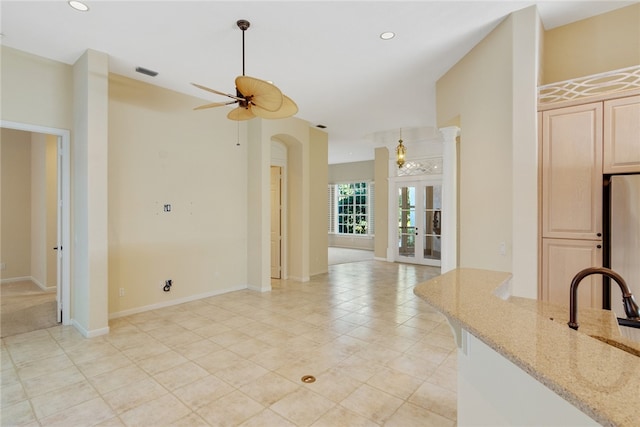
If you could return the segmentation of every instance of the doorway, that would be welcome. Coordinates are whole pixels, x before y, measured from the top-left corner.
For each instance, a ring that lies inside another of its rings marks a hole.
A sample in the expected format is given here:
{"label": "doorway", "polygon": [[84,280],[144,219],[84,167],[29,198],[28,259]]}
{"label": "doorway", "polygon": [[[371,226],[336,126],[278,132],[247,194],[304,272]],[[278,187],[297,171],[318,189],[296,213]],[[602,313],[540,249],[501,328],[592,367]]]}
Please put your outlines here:
{"label": "doorway", "polygon": [[[29,270],[27,275],[22,274],[21,278],[27,277],[31,281],[36,276],[38,286],[43,285],[51,290],[55,287],[56,295],[55,313],[57,322],[67,325],[71,324],[70,311],[70,255],[70,199],[70,133],[66,130],[6,121],[0,121],[0,128],[27,132],[33,134],[36,139],[41,137],[46,139],[53,140],[53,156],[49,155],[47,162],[54,165],[55,171],[53,179],[48,180],[50,199],[49,204],[56,214],[53,223],[44,226],[47,232],[37,231],[47,236],[43,237],[44,246],[40,249],[42,258],[49,258],[50,270],[47,279],[41,280],[37,277],[46,277],[41,273],[33,273]],[[4,274],[6,270],[3,270],[3,278],[10,276]],[[3,258],[7,256],[3,250]]]}
{"label": "doorway", "polygon": [[270,229],[271,233],[270,243],[271,247],[271,279],[282,279],[282,167],[272,165],[270,169],[271,173],[270,186],[271,225]]}
{"label": "doorway", "polygon": [[396,184],[397,205],[395,222],[396,226],[396,244],[395,261],[435,266],[441,266],[442,238],[441,234],[442,214],[442,185],[440,180],[421,180],[419,181],[403,181]]}

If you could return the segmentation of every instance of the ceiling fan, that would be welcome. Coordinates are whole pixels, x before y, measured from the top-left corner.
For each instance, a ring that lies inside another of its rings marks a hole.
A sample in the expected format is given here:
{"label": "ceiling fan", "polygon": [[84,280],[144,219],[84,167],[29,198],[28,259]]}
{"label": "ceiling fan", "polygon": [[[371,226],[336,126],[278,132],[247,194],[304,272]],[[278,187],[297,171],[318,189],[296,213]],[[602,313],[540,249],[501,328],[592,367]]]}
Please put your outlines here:
{"label": "ceiling fan", "polygon": [[252,119],[257,116],[266,119],[278,119],[293,116],[298,112],[298,108],[294,101],[282,93],[276,86],[269,82],[245,75],[244,34],[251,24],[246,20],[238,20],[237,25],[242,31],[242,44],[243,64],[242,75],[235,78],[236,95],[225,93],[194,83],[192,85],[206,91],[231,98],[233,101],[209,103],[195,108],[195,110],[238,104],[236,108],[228,113],[227,117],[232,120],[240,121]]}

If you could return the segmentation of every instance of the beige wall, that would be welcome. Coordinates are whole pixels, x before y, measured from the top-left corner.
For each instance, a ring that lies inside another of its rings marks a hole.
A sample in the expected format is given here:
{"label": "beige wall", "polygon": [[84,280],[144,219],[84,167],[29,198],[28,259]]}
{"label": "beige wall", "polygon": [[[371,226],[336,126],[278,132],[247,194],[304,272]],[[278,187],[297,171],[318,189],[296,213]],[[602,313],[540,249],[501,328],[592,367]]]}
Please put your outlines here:
{"label": "beige wall", "polygon": [[375,175],[375,205],[374,209],[375,217],[375,229],[374,256],[385,260],[387,256],[389,220],[388,194],[389,188],[388,178],[389,174],[389,150],[384,147],[375,148],[375,163],[374,167]]}
{"label": "beige wall", "polygon": [[[219,293],[247,286],[247,143],[236,147],[237,124],[226,119],[226,109],[192,110],[203,101],[120,76],[110,75],[109,99],[109,312],[113,314],[201,295]],[[171,292],[165,293],[161,288],[167,278],[173,281]],[[164,213],[164,204],[171,204],[171,212]],[[120,287],[126,295],[119,297]]]}
{"label": "beige wall", "polygon": [[329,165],[328,178],[328,184],[363,181],[374,181],[375,177],[374,170],[374,160],[370,161],[364,161]]}
{"label": "beige wall", "polygon": [[[460,121],[461,133],[459,148],[459,263],[461,267],[473,267],[514,272],[514,293],[523,296],[536,296],[537,216],[537,147],[535,113],[535,88],[537,80],[537,53],[539,33],[539,19],[535,8],[527,8],[508,17],[437,82],[437,119],[440,126]],[[503,242],[506,250],[504,256],[499,252]]]}
{"label": "beige wall", "polygon": [[310,126],[309,131],[310,135],[309,139],[310,143],[310,161],[309,165],[310,171],[310,197],[309,201],[310,217],[309,225],[310,251],[310,257],[309,274],[312,276],[318,274],[328,272],[328,237],[326,231],[328,227],[327,208],[327,191],[328,169],[327,165],[328,161],[328,136],[326,132]]}
{"label": "beige wall", "polygon": [[632,66],[640,64],[640,2],[636,4],[607,13],[549,30],[544,33],[543,84],[551,83]]}
{"label": "beige wall", "polygon": [[57,206],[56,202],[57,182],[57,141],[54,136],[11,129],[2,129],[2,181],[4,185],[2,193],[2,245],[3,249],[2,262],[7,263],[7,270],[2,272],[2,279],[9,279],[19,277],[29,278],[43,288],[56,288],[56,256],[52,248],[56,246],[57,224]]}
{"label": "beige wall", "polygon": [[31,133],[8,129],[2,129],[0,137],[1,181],[1,247],[0,251],[1,261],[6,265],[6,269],[0,272],[2,279],[22,278],[31,276],[31,139]]}

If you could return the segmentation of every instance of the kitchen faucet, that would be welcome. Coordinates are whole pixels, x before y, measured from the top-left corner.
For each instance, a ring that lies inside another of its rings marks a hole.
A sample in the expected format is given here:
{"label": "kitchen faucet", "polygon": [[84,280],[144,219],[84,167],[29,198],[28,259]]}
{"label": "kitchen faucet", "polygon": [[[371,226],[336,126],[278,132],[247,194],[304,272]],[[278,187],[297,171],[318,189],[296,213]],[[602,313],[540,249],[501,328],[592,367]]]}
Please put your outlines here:
{"label": "kitchen faucet", "polygon": [[638,305],[623,278],[617,273],[607,268],[597,267],[591,267],[578,272],[573,279],[570,286],[570,319],[568,323],[570,328],[577,330],[579,326],[577,322],[577,292],[579,283],[586,277],[593,274],[601,274],[614,280],[619,286],[622,292],[623,298],[623,304],[626,315],[628,319],[640,322],[640,315]]}

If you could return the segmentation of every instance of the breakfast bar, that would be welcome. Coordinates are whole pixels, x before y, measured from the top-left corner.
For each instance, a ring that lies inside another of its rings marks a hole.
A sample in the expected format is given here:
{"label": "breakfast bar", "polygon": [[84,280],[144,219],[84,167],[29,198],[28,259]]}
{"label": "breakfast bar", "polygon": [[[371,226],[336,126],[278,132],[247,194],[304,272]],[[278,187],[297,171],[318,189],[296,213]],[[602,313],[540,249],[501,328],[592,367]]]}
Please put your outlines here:
{"label": "breakfast bar", "polygon": [[511,296],[511,275],[504,272],[459,268],[417,285],[413,292],[446,317],[453,330],[458,347],[458,425],[580,425],[637,426],[640,421],[640,344],[622,338],[612,311],[579,308],[580,329],[576,331],[567,327],[568,309],[539,301]]}

